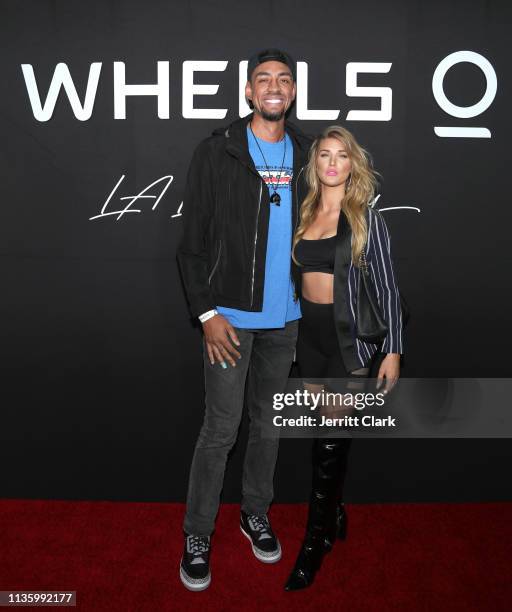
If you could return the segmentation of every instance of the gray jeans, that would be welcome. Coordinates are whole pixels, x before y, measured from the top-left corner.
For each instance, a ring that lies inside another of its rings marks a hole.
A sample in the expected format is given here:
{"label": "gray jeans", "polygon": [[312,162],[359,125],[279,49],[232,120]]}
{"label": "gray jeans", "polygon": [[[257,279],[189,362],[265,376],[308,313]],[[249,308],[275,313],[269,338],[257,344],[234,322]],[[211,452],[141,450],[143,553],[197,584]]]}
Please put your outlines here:
{"label": "gray jeans", "polygon": [[242,490],[242,510],[251,514],[266,514],[273,497],[273,480],[279,440],[261,436],[264,423],[263,415],[272,411],[272,394],[284,392],[293,359],[298,331],[298,320],[286,324],[285,328],[253,330],[235,328],[240,342],[238,349],[242,356],[234,368],[228,364],[225,370],[217,362],[211,366],[203,341],[203,356],[205,377],[206,405],[204,420],[196,445],[190,472],[186,511],[183,528],[188,534],[208,535],[212,533],[218,511],[228,453],[236,441],[244,404],[244,391],[247,378],[247,403],[250,421],[248,441],[244,460]]}

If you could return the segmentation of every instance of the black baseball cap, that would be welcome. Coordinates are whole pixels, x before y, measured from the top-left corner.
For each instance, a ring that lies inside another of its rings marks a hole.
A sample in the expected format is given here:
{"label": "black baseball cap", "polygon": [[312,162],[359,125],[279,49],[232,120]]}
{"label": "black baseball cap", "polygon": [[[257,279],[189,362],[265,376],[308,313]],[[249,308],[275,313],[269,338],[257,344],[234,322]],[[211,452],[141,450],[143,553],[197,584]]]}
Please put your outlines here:
{"label": "black baseball cap", "polygon": [[258,65],[268,61],[277,61],[286,64],[290,69],[294,81],[296,81],[296,71],[295,62],[289,54],[278,49],[273,48],[263,50],[256,53],[248,60],[247,79],[250,81],[252,73]]}

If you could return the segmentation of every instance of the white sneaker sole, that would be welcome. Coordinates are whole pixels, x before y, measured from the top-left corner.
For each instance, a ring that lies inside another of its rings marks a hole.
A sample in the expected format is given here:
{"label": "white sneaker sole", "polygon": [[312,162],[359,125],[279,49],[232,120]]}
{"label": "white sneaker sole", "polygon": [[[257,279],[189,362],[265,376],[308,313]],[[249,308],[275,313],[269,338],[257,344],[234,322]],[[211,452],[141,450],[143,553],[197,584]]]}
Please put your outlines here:
{"label": "white sneaker sole", "polygon": [[183,584],[188,590],[193,591],[201,591],[206,589],[210,586],[211,580],[211,573],[208,574],[206,582],[202,582],[198,584],[190,581],[191,580],[184,571],[180,563],[180,578]]}
{"label": "white sneaker sole", "polygon": [[277,552],[272,556],[263,556],[255,546],[252,541],[250,536],[243,528],[240,524],[240,529],[243,535],[248,539],[251,544],[252,549],[253,553],[257,559],[264,563],[276,563],[281,559],[282,555],[281,546],[277,539],[278,547]]}

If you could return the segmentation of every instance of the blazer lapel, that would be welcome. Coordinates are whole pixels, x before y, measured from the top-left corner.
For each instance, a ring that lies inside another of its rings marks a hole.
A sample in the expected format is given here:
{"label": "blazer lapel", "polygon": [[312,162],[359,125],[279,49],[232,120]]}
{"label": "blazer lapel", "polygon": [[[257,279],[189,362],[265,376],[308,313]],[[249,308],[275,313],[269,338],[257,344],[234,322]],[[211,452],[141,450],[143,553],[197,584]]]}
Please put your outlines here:
{"label": "blazer lapel", "polygon": [[350,372],[361,367],[356,355],[350,320],[350,310],[348,284],[348,277],[351,260],[351,241],[352,235],[351,228],[345,213],[341,209],[338,222],[334,269],[334,316],[339,345],[345,368]]}

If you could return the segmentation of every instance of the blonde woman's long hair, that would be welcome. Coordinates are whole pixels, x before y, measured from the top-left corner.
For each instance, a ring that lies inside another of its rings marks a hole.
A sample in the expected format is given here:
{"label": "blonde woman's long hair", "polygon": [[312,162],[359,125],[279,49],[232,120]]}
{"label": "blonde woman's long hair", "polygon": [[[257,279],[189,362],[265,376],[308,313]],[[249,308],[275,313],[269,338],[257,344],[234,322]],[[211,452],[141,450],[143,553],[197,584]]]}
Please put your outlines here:
{"label": "blonde woman's long hair", "polygon": [[321,184],[318,178],[316,166],[318,152],[321,141],[327,138],[337,138],[344,146],[352,165],[351,172],[347,181],[345,195],[341,203],[341,209],[346,215],[353,234],[352,249],[352,262],[357,266],[361,252],[366,242],[367,234],[367,227],[365,215],[368,204],[373,200],[377,184],[377,173],[373,168],[371,158],[368,152],[360,146],[351,132],[341,126],[333,125],[325,129],[314,141],[309,152],[308,162],[305,169],[305,177],[309,190],[301,206],[300,213],[300,221],[293,240],[292,259],[299,265],[294,253],[296,244],[303,236],[316,217],[321,195]]}

